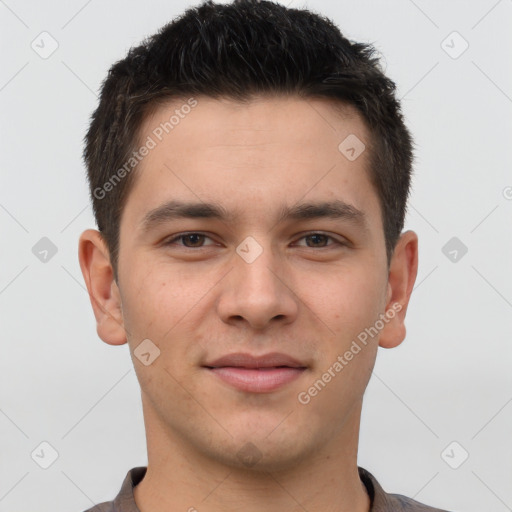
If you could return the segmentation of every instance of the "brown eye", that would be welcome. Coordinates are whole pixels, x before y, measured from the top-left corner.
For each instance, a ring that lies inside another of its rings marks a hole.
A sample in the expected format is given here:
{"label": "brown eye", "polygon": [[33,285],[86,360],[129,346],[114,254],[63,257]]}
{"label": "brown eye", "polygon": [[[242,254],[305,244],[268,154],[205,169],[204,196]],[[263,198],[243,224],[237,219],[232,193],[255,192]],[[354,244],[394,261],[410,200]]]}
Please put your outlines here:
{"label": "brown eye", "polygon": [[[205,244],[205,240],[210,239],[207,235],[200,233],[186,233],[175,236],[164,243],[164,245],[168,246],[172,245],[176,245],[180,247],[191,248],[201,248],[207,245],[212,245],[210,244]],[[176,243],[180,241],[183,243]]]}
{"label": "brown eye", "polygon": [[302,247],[315,248],[334,248],[334,246],[341,246],[346,245],[342,242],[329,235],[322,233],[311,233],[306,235],[298,240],[306,240],[306,244],[297,244]]}
{"label": "brown eye", "polygon": [[307,245],[310,247],[324,247],[327,245],[328,239],[332,237],[330,237],[326,235],[320,234],[314,234],[303,237],[312,241],[312,245]]}

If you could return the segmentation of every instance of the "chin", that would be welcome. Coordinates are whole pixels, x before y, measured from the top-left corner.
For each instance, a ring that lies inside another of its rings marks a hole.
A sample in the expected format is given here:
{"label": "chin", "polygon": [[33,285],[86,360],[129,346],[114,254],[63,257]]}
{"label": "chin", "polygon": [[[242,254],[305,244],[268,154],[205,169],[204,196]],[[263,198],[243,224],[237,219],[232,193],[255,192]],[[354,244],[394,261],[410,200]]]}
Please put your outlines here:
{"label": "chin", "polygon": [[223,450],[217,454],[218,461],[229,467],[254,473],[278,472],[296,469],[300,462],[304,460],[306,454],[295,443],[294,446],[285,447],[280,444],[278,446],[273,443],[264,443],[260,441],[257,445],[251,441],[242,444],[240,448],[237,446],[234,453],[229,450]]}
{"label": "chin", "polygon": [[317,443],[304,438],[304,429],[297,429],[293,432],[287,431],[279,432],[274,421],[271,428],[265,428],[256,432],[255,436],[239,430],[238,434],[228,440],[226,444],[216,446],[215,453],[211,453],[218,461],[226,465],[240,470],[244,469],[253,472],[268,472],[285,471],[296,468],[305,460],[314,455],[318,448]]}

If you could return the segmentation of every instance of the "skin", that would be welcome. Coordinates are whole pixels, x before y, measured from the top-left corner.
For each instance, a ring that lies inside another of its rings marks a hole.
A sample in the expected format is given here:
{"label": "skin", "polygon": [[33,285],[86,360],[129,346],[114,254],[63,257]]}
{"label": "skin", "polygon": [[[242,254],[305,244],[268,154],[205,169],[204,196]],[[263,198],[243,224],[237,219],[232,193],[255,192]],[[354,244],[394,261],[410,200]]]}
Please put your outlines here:
{"label": "skin", "polygon": [[[338,149],[338,144],[353,133],[369,147],[368,131],[359,115],[349,105],[339,113],[328,100],[260,96],[245,106],[232,100],[197,97],[198,105],[141,161],[122,216],[120,228],[119,283],[114,282],[108,251],[98,231],[87,229],[79,239],[79,260],[94,311],[99,338],[111,345],[128,343],[141,389],[148,448],[148,473],[134,491],[140,512],[181,511],[294,511],[313,510],[361,512],[370,510],[369,498],[357,472],[357,449],[363,396],[374,365],[378,346],[390,348],[400,345],[406,334],[404,319],[417,272],[419,240],[413,231],[402,232],[388,270],[379,199],[368,178],[368,149],[351,162]],[[245,393],[228,385],[201,365],[234,351],[258,355],[278,351],[296,358],[308,368],[295,380],[270,393]],[[170,199],[219,203],[238,217],[226,222],[215,219],[175,219],[146,232],[139,228],[145,213]],[[346,220],[323,218],[276,223],[280,207],[307,201],[328,201],[340,199],[363,211],[369,224],[366,231]],[[373,326],[380,315],[396,304],[402,308],[307,405],[298,402],[298,393],[308,390],[366,328]],[[140,141],[185,102],[174,101],[157,109],[141,128]],[[148,367],[132,354],[143,339],[150,339],[161,352]],[[235,250],[247,236],[255,238],[263,252],[249,264]],[[181,239],[167,246],[163,243],[184,232],[201,232],[206,238]],[[236,455],[247,443],[256,463],[250,467]],[[333,237],[306,237],[313,232]]]}

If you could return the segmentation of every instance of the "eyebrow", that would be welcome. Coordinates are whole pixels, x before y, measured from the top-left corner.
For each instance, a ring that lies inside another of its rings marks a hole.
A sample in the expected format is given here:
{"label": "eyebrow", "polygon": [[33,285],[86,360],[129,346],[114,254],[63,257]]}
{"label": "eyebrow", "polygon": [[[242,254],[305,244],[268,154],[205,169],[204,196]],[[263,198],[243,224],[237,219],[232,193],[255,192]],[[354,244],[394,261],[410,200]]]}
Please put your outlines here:
{"label": "eyebrow", "polygon": [[[171,200],[147,212],[140,223],[140,230],[149,231],[160,225],[173,220],[205,218],[219,220],[225,222],[234,222],[237,218],[237,213],[227,211],[220,203],[186,202],[175,200]],[[359,227],[365,231],[369,230],[368,220],[364,212],[352,205],[340,200],[301,203],[291,206],[284,206],[280,209],[276,224],[291,220],[308,220],[324,218],[345,220]]]}

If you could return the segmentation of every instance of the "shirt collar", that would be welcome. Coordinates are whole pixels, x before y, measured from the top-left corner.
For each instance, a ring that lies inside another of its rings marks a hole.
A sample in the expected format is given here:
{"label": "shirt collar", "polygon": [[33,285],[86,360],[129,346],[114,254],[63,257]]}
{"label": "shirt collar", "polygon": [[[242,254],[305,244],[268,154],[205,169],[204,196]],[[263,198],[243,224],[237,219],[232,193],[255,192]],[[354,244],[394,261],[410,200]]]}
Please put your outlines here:
{"label": "shirt collar", "polygon": [[[403,499],[409,501],[409,499],[396,495],[387,494],[380,485],[372,474],[363,468],[359,467],[358,468],[360,478],[367,490],[370,500],[370,512],[389,512],[399,510],[403,510]],[[141,482],[146,473],[147,467],[143,466],[133,468],[127,473],[120,490],[113,503],[113,512],[140,512],[135,502],[133,489],[137,484]]]}

